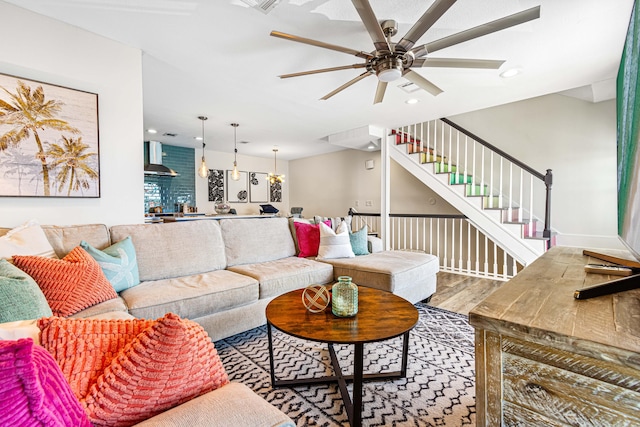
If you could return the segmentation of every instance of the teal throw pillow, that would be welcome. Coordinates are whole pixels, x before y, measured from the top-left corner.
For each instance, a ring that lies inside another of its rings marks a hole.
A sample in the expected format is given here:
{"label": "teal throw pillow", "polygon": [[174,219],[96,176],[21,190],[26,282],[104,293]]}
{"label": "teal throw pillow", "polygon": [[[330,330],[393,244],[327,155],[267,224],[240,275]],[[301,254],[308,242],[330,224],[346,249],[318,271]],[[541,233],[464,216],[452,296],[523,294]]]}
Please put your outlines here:
{"label": "teal throw pillow", "polygon": [[140,283],[138,266],[135,249],[130,236],[124,239],[102,250],[96,249],[85,241],[81,241],[80,246],[85,250],[97,261],[106,277],[117,293],[137,285]]}
{"label": "teal throw pillow", "polygon": [[0,323],[34,319],[52,316],[52,311],[43,293],[35,281],[26,273],[4,259],[0,259]]}
{"label": "teal throw pillow", "polygon": [[361,229],[349,235],[352,248],[353,251],[356,256],[361,255],[369,255],[368,246],[368,242],[367,238],[368,234],[367,226],[365,224]]}

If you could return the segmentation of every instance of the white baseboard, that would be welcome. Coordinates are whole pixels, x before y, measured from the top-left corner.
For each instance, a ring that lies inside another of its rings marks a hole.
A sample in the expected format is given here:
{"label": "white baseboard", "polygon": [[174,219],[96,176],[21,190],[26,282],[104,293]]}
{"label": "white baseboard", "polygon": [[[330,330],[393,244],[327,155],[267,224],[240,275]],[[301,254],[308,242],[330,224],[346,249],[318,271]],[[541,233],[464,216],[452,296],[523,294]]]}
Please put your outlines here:
{"label": "white baseboard", "polygon": [[595,249],[599,248],[604,249],[626,250],[624,246],[621,242],[618,236],[600,236],[588,235],[566,234],[556,235],[556,242],[558,246],[578,247],[588,249]]}

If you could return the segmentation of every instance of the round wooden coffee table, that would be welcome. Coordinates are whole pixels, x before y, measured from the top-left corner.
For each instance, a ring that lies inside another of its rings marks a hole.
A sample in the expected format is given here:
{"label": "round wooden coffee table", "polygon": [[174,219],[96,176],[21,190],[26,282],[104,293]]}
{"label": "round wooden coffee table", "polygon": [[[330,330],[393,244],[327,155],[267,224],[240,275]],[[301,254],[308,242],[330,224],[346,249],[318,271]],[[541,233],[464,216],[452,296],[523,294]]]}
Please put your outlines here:
{"label": "round wooden coffee table", "polygon": [[[404,378],[406,374],[409,332],[418,322],[418,311],[410,302],[391,293],[359,285],[358,312],[356,316],[349,318],[341,318],[332,314],[330,305],[321,313],[310,313],[302,303],[302,289],[292,291],[275,298],[267,305],[266,312],[272,387],[318,384],[336,382],[337,381],[351,427],[361,426],[362,404],[362,380]],[[298,378],[290,380],[279,380],[275,378],[272,338],[272,327],[298,338],[327,343],[335,375],[316,378]],[[403,335],[403,346],[400,371],[363,374],[364,343],[383,341]],[[343,375],[332,344],[354,344],[354,362],[353,375]],[[353,402],[349,394],[347,388],[347,381],[353,381]]]}

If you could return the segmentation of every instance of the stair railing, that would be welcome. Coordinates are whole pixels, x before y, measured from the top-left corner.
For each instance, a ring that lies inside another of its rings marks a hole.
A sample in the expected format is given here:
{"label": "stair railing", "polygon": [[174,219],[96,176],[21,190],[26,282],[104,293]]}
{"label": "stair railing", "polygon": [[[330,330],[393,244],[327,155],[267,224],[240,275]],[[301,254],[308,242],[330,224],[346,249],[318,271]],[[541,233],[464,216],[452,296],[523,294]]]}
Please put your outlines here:
{"label": "stair railing", "polygon": [[[524,236],[532,238],[545,238],[549,246],[551,239],[551,200],[552,170],[548,169],[543,174],[446,118],[401,127],[392,131],[396,136],[396,144],[407,143],[409,153],[419,153],[421,163],[433,163],[435,173],[450,173],[450,184],[467,184],[467,196],[483,196],[485,200],[485,208],[504,210],[503,221],[525,224]],[[544,223],[540,228],[536,218],[544,217]],[[537,201],[544,199],[544,207]],[[542,233],[537,230],[542,227]],[[544,190],[544,197],[540,195]]]}
{"label": "stair railing", "polygon": [[[439,258],[440,270],[455,273],[498,280],[508,280],[516,275],[522,267],[511,255],[476,227],[463,215],[427,214],[390,214],[390,249],[395,250],[420,251],[432,254]],[[380,213],[359,213],[352,208],[349,212],[352,217],[352,228],[355,232],[366,225],[370,234],[380,233]]]}

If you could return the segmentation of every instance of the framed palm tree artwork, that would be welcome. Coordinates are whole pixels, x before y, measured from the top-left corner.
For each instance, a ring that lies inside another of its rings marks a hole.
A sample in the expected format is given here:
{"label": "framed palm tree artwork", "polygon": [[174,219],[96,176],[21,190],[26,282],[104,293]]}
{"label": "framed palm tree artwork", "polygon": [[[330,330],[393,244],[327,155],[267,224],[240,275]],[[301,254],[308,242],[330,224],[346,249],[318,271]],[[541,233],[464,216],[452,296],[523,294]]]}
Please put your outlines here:
{"label": "framed palm tree artwork", "polygon": [[98,94],[82,91],[8,75],[0,74],[0,196],[21,197],[67,197],[100,198],[100,172],[98,118]]}

